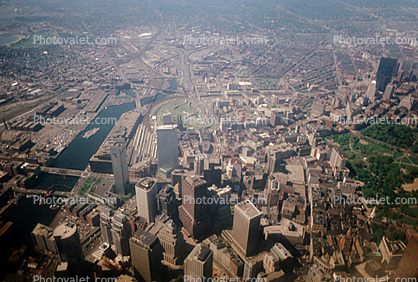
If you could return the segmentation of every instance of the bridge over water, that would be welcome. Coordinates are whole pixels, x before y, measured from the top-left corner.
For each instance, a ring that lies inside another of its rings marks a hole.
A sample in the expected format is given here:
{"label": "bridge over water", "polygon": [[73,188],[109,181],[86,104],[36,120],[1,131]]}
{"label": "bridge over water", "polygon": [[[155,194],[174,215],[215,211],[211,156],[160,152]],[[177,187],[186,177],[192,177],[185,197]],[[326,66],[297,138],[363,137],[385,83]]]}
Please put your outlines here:
{"label": "bridge over water", "polygon": [[60,168],[48,167],[42,166],[40,171],[51,174],[66,176],[81,177],[83,176],[84,171],[71,169]]}

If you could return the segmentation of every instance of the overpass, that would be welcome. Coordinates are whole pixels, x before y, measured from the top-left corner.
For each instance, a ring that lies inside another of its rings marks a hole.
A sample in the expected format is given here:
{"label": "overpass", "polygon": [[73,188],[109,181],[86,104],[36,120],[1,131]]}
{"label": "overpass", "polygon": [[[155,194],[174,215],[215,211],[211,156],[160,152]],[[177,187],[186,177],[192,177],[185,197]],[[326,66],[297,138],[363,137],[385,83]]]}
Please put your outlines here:
{"label": "overpass", "polygon": [[48,167],[42,166],[40,171],[51,174],[66,176],[81,177],[82,177],[84,171],[71,169],[60,168]]}

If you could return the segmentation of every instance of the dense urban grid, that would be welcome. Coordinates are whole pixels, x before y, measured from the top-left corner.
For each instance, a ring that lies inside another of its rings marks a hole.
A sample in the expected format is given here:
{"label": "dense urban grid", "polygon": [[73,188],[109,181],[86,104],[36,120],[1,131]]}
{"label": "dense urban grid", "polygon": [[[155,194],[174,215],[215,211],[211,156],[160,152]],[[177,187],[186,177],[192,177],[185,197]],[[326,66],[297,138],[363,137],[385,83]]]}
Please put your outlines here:
{"label": "dense urban grid", "polygon": [[131,1],[125,0],[80,1],[19,0],[0,2],[0,242],[0,280],[5,281],[147,281],[410,281],[418,281],[418,3],[412,0],[390,1],[285,0],[241,1]]}

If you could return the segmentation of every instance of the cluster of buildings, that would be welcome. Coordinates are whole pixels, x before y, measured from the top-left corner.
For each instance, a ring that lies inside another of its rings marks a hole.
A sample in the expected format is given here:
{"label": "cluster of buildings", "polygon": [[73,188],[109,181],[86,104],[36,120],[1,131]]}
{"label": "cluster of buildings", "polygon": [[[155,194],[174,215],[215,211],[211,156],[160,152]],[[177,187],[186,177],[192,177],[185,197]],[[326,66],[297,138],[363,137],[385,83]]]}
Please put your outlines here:
{"label": "cluster of buildings", "polygon": [[[27,56],[17,49],[13,57],[21,57],[7,71],[21,72],[17,64],[25,63],[28,77],[47,82],[37,84],[7,76],[0,94],[0,103],[32,101],[59,90],[52,82],[72,87],[62,98],[36,108],[36,115],[46,118],[94,117],[123,90],[141,93],[136,101],[139,109],[124,113],[90,161],[86,172],[101,176],[113,174],[110,186],[105,180],[85,194],[95,199],[119,198],[119,205],[80,203],[68,204],[62,209],[74,220],[66,221],[53,228],[38,224],[31,234],[37,249],[60,260],[54,272],[58,277],[79,274],[116,277],[122,275],[146,281],[169,281],[178,279],[236,277],[242,281],[253,278],[268,281],[285,281],[298,278],[308,281],[332,281],[337,277],[352,277],[353,273],[367,278],[378,276],[385,279],[402,269],[404,275],[414,273],[407,269],[418,236],[411,230],[408,234],[408,244],[383,237],[379,243],[370,224],[381,224],[369,207],[361,204],[348,204],[335,198],[355,200],[361,197],[361,183],[351,178],[347,159],[336,145],[329,145],[325,140],[329,135],[361,129],[374,119],[389,116],[391,120],[406,120],[406,126],[418,127],[417,62],[385,57],[380,58],[366,50],[349,52],[329,44],[311,45],[295,40],[279,40],[261,45],[214,46],[179,59],[193,47],[185,46],[176,38],[154,38],[159,46],[148,45],[152,33],[139,36],[138,30],[133,29],[120,36],[131,42],[120,47],[109,46],[107,52],[95,48],[80,52],[77,62],[70,56],[60,56],[54,48],[45,46],[47,60],[34,55],[30,49]],[[5,128],[0,137],[0,201],[6,204],[12,192],[32,188],[43,166],[48,166],[85,126],[42,125],[27,116],[10,121],[1,120]],[[173,99],[184,100],[186,90],[194,89],[191,95],[196,112],[174,122],[170,114],[163,115],[161,124],[144,114],[148,104],[154,104],[160,90],[166,86],[153,67],[171,78],[188,73],[192,84],[172,90]],[[143,55],[145,65],[132,49],[149,48]],[[80,222],[89,226],[87,236],[81,233]],[[49,60],[53,60],[60,71],[50,71]],[[93,249],[84,248],[85,244],[96,240]],[[83,59],[88,68],[77,64]],[[115,60],[118,69],[109,64]],[[162,48],[169,41],[171,48]],[[205,104],[204,112],[199,105]]]}

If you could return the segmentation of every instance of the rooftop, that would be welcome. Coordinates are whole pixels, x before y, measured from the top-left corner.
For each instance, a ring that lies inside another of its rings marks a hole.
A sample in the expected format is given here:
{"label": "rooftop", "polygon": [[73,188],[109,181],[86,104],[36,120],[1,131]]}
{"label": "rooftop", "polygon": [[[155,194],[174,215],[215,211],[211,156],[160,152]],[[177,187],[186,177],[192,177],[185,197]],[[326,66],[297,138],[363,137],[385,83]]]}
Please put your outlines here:
{"label": "rooftop", "polygon": [[61,237],[61,239],[65,239],[69,238],[74,235],[77,231],[77,227],[76,224],[70,222],[62,224],[55,228],[54,233],[53,232],[54,237]]}
{"label": "rooftop", "polygon": [[262,214],[254,205],[251,201],[247,200],[237,204],[235,207],[236,210],[240,210],[245,216],[251,219],[252,218],[257,217],[262,215]]}

